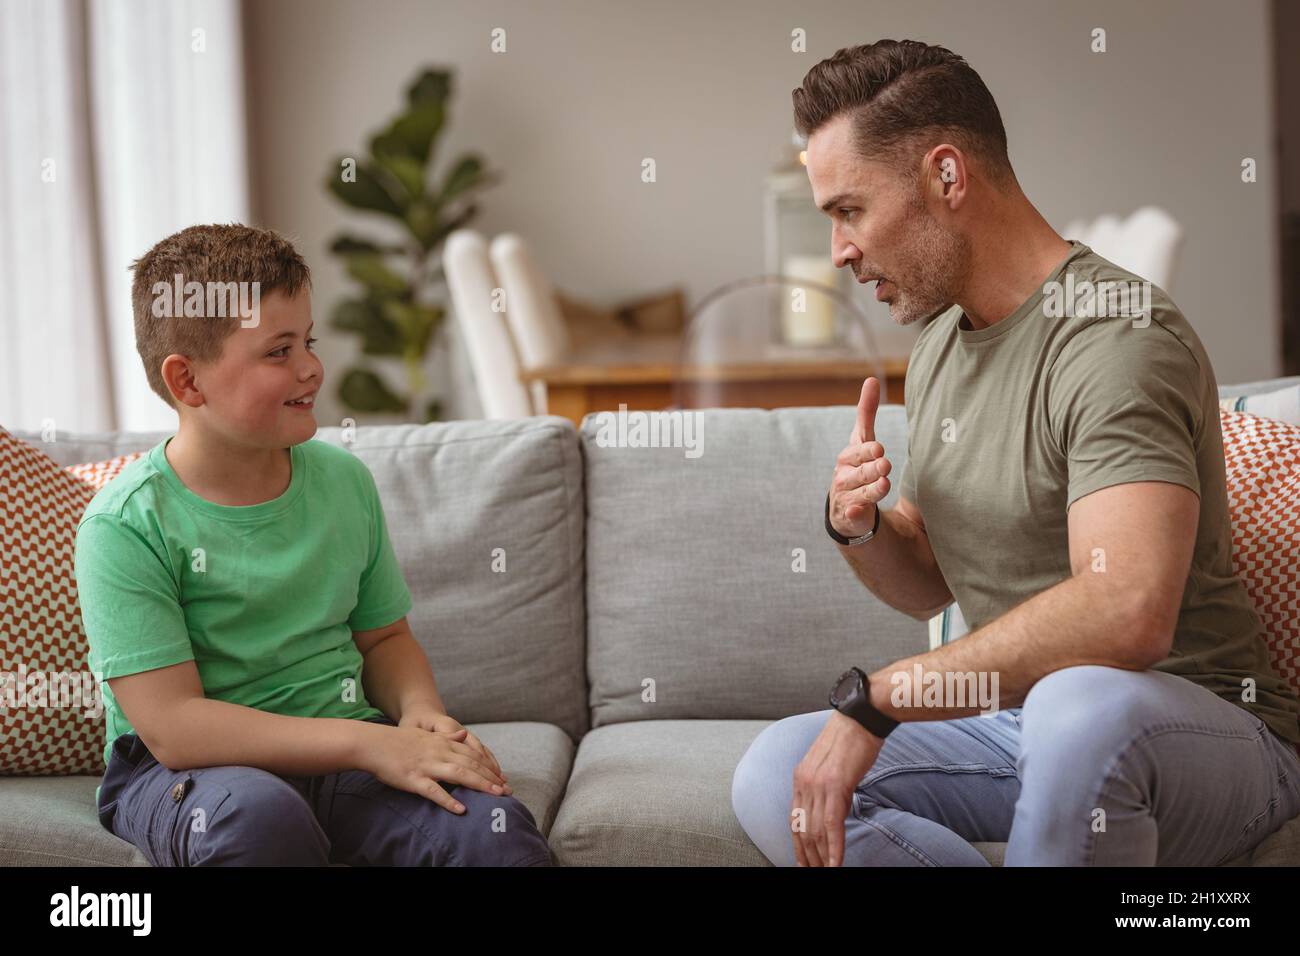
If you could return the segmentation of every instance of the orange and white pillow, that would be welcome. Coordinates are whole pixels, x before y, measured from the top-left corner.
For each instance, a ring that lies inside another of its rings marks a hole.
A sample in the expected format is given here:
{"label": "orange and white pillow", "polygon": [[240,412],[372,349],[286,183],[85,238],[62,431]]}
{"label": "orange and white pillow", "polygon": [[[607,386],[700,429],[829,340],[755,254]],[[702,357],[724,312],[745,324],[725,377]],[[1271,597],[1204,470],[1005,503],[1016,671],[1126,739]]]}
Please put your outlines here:
{"label": "orange and white pillow", "polygon": [[82,624],[73,572],[76,528],[85,509],[97,491],[139,454],[131,454],[106,462],[62,468],[40,450],[0,429],[0,589],[0,773],[14,775],[99,774],[103,773],[104,725],[99,684],[87,669],[88,647]]}
{"label": "orange and white pillow", "polygon": [[1300,693],[1300,426],[1243,412],[1220,410],[1232,528],[1234,571],[1243,582],[1256,610],[1262,619],[1271,660],[1279,675]]}

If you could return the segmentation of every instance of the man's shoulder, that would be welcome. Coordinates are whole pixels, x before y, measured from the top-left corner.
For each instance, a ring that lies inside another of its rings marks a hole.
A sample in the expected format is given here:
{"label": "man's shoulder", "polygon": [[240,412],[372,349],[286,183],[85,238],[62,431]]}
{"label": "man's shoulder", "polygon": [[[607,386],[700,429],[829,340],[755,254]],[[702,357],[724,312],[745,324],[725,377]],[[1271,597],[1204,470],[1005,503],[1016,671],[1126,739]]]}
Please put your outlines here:
{"label": "man's shoulder", "polygon": [[1153,362],[1194,367],[1204,376],[1213,377],[1208,356],[1195,330],[1172,298],[1161,287],[1089,250],[1070,262],[1065,273],[1051,290],[1045,290],[1044,313],[1056,325],[1047,368],[1048,373],[1086,366],[1099,373],[1109,368],[1116,374],[1137,371]]}

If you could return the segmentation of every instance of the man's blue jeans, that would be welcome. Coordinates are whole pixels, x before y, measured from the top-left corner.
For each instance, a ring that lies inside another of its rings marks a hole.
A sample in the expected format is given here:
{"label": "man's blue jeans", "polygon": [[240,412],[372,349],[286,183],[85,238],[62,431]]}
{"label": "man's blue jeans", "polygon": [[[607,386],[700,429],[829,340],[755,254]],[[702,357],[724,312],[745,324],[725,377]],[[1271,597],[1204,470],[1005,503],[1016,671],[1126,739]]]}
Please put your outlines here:
{"label": "man's blue jeans", "polygon": [[[1020,707],[951,721],[904,721],[888,736],[875,764],[857,786],[845,825],[844,866],[988,866],[971,842],[1007,842],[1004,865],[1218,865],[1250,850],[1300,812],[1300,756],[1252,713],[1179,676],[1088,665],[1063,668],[1037,681]],[[733,777],[733,806],[741,824],[758,848],[776,865],[795,865],[791,826],[792,774],[833,711],[827,710],[781,719],[762,731],[742,759]]]}

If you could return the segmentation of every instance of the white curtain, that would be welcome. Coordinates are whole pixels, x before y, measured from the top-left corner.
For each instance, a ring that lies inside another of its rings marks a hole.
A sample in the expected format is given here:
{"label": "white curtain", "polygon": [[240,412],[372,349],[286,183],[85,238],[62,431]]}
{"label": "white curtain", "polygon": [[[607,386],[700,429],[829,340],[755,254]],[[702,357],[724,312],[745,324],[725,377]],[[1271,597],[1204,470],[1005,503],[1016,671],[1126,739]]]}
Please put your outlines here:
{"label": "white curtain", "polygon": [[129,264],[162,237],[194,223],[249,221],[249,196],[242,39],[238,0],[0,0],[0,157],[0,408],[0,425],[10,428],[86,431],[116,429],[143,430],[174,428],[176,414],[150,391],[134,346]]}

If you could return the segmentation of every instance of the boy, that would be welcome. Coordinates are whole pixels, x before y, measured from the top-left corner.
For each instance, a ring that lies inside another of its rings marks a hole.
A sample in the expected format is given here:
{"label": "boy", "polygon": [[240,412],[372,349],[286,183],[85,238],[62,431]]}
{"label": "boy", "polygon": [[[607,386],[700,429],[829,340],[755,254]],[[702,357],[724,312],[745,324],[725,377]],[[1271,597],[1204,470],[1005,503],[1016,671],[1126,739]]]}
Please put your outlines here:
{"label": "boy", "polygon": [[95,497],[79,523],[75,566],[92,670],[102,673],[107,733],[106,772],[96,797],[100,822],[158,865],[550,865],[550,852],[529,811],[515,798],[493,753],[445,712],[432,672],[405,619],[413,604],[393,552],[373,477],[351,453],[316,440],[312,407],[324,370],[313,350],[309,268],[288,241],[270,231],[235,225],[193,226],[163,240],[134,264],[133,303],[137,345],[152,389],[179,412],[178,432],[130,465]]}

